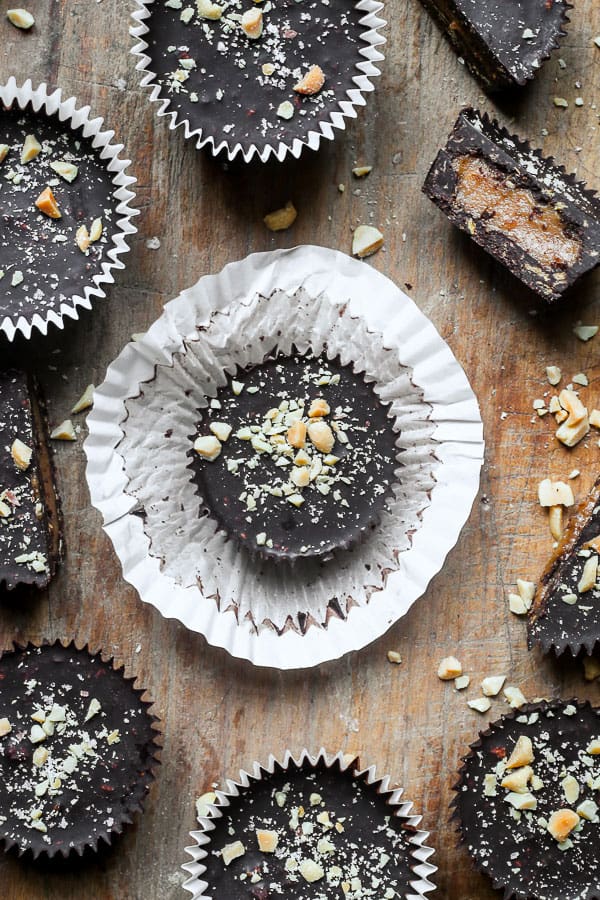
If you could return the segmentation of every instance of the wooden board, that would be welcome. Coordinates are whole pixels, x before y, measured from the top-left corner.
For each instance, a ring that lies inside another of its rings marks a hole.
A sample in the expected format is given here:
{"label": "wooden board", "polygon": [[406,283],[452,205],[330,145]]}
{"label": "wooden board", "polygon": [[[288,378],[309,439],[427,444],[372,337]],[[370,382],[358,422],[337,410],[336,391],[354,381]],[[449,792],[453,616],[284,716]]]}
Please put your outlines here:
{"label": "wooden board", "polygon": [[[73,637],[115,654],[151,693],[164,724],[163,764],[144,815],[107,857],[89,867],[49,873],[8,858],[0,859],[1,894],[12,900],[81,900],[169,900],[183,897],[181,865],[194,821],[194,798],[215,782],[287,746],[356,750],[407,789],[436,849],[438,897],[450,900],[490,900],[496,896],[457,844],[448,809],[460,756],[486,720],[466,707],[466,698],[435,677],[439,658],[456,653],[474,682],[467,695],[475,697],[481,677],[504,673],[529,696],[579,696],[600,702],[600,687],[584,683],[579,665],[559,665],[526,650],[524,623],[507,612],[506,594],[519,576],[536,580],[552,547],[545,516],[535,501],[538,480],[581,469],[573,487],[580,496],[597,474],[600,451],[596,432],[571,453],[556,443],[549,418],[537,420],[531,402],[548,391],[544,366],[557,363],[568,377],[584,370],[591,381],[581,394],[600,407],[599,337],[584,345],[571,334],[575,321],[600,324],[598,273],[584,281],[559,310],[534,315],[531,296],[451,226],[419,191],[426,171],[464,102],[482,105],[599,189],[600,50],[592,41],[600,32],[600,5],[594,0],[578,0],[566,41],[528,89],[500,109],[484,96],[417,0],[388,2],[387,62],[376,94],[347,132],[320,152],[286,164],[222,166],[156,119],[129,55],[128,6],[119,0],[51,0],[31,5],[37,20],[32,34],[21,34],[2,18],[8,2],[0,6],[0,77],[49,81],[105,117],[134,162],[140,230],[110,298],[46,341],[18,342],[3,357],[33,364],[47,393],[52,421],[61,421],[88,382],[98,382],[131,333],[145,330],[161,311],[161,305],[199,277],[251,252],[309,242],[349,250],[355,224],[373,222],[385,232],[385,248],[368,262],[406,288],[444,336],[463,365],[480,400],[488,447],[481,492],[462,538],[424,598],[383,639],[360,653],[305,674],[258,671],[209,647],[203,639],[141,604],[134,590],[123,582],[112,548],[88,499],[82,443],[57,446],[57,463],[65,513],[68,556],[54,585],[45,594],[1,596],[0,641]],[[263,227],[262,215],[292,198],[300,211],[294,229],[274,236]],[[373,173],[360,183],[350,173],[354,163],[373,165]],[[385,651],[394,648],[404,656],[400,667],[388,664]],[[147,249],[146,239],[160,235],[160,250]],[[552,97],[566,97],[568,109],[555,108]],[[495,717],[506,707],[498,699],[491,710]]]}

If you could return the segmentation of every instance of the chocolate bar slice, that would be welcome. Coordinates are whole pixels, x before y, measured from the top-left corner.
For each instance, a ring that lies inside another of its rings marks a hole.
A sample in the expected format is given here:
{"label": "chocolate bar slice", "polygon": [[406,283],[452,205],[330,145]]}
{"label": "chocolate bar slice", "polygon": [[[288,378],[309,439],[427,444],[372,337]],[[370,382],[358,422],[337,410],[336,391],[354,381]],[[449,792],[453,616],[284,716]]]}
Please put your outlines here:
{"label": "chocolate bar slice", "polygon": [[568,21],[567,10],[573,6],[565,0],[423,0],[424,6],[432,13],[455,48],[472,72],[489,92],[525,85],[533,76],[558,45],[565,32],[563,27]]}
{"label": "chocolate bar slice", "polygon": [[54,485],[54,469],[47,441],[47,426],[45,408],[34,379],[23,372],[12,369],[0,373],[0,583],[11,589],[21,584],[45,588],[54,574],[62,551],[60,502]]}
{"label": "chocolate bar slice", "polygon": [[600,261],[600,199],[582,183],[578,182],[551,158],[546,158],[484,114],[467,107],[460,114],[446,145],[438,154],[423,185],[423,191],[448,217],[451,222],[470,235],[476,243],[501,262],[519,279],[549,302],[556,300],[583,274],[593,269]]}
{"label": "chocolate bar slice", "polygon": [[528,621],[528,639],[529,649],[538,644],[546,652],[552,650],[559,656],[569,647],[574,657],[583,647],[591,654],[600,639],[600,588],[597,584],[600,574],[600,478],[598,478],[587,497],[581,502],[569,520],[554,555],[543,573]]}

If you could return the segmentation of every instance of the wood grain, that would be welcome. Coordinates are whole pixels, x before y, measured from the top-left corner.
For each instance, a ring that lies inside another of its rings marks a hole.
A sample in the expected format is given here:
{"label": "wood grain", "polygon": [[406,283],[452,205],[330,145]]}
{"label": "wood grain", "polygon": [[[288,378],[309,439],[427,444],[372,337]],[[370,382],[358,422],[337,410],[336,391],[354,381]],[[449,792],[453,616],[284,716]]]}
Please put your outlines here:
{"label": "wood grain", "polygon": [[[579,664],[558,664],[526,650],[524,623],[507,612],[506,595],[518,576],[537,579],[552,546],[544,514],[535,503],[538,480],[582,470],[573,487],[581,496],[598,472],[597,434],[571,452],[556,444],[549,419],[533,421],[532,401],[546,392],[545,365],[558,364],[567,375],[587,372],[589,406],[600,405],[599,337],[584,346],[571,334],[574,322],[600,323],[598,274],[587,279],[555,312],[538,311],[531,295],[453,228],[419,191],[425,173],[464,102],[482,106],[600,190],[599,141],[600,51],[592,41],[600,32],[600,5],[594,0],[578,0],[567,39],[529,88],[501,107],[485,97],[416,0],[387,2],[387,58],[378,91],[347,132],[320,152],[286,164],[222,166],[156,119],[129,55],[128,6],[118,0],[45,0],[35,5],[36,25],[31,34],[20,33],[4,20],[8,0],[0,0],[0,78],[45,80],[93,107],[125,145],[137,178],[138,234],[109,299],[47,339],[3,348],[4,359],[34,365],[45,389],[53,422],[62,420],[89,380],[97,384],[132,332],[145,330],[168,300],[199,277],[251,252],[309,242],[349,250],[353,225],[377,223],[385,233],[386,248],[368,262],[406,288],[444,336],[467,371],[480,401],[488,446],[481,493],[457,547],[423,599],[381,641],[357,654],[307,673],[260,672],[208,646],[203,639],[142,604],[120,575],[120,568],[87,494],[82,443],[57,447],[57,463],[65,513],[68,556],[51,590],[39,595],[8,594],[1,597],[0,638],[3,648],[14,640],[74,637],[115,654],[151,693],[164,725],[163,764],[143,817],[108,854],[88,867],[46,872],[9,857],[0,860],[1,894],[11,900],[80,900],[169,900],[183,897],[181,864],[194,820],[194,798],[213,783],[286,746],[356,750],[407,789],[436,849],[438,897],[450,900],[490,900],[496,896],[457,844],[448,809],[460,757],[485,720],[467,708],[466,698],[435,677],[439,658],[455,652],[472,678],[472,697],[484,675],[504,673],[529,696],[582,696],[600,702],[600,687],[584,683]],[[300,214],[291,231],[272,236],[262,225],[262,215],[291,197]],[[354,163],[373,164],[372,175],[357,183],[350,173]],[[385,658],[390,647],[402,652],[402,666],[391,666]],[[568,109],[556,109],[551,100],[556,94],[569,99]],[[157,234],[162,242],[158,252],[146,248],[146,240]],[[496,700],[492,712],[499,716],[504,704]]]}

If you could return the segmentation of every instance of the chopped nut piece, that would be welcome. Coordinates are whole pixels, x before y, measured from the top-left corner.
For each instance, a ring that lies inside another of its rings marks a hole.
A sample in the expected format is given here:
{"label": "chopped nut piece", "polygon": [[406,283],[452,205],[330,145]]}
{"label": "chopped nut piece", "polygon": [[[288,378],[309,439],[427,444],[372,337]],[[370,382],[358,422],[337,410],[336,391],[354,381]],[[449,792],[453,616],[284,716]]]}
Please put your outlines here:
{"label": "chopped nut piece", "polygon": [[238,840],[230,844],[224,846],[221,852],[222,858],[226,866],[236,859],[244,855],[246,851],[242,842]]}
{"label": "chopped nut piece", "polygon": [[518,793],[527,793],[528,789],[528,784],[533,776],[533,769],[529,765],[516,769],[505,776],[500,785],[506,789]]}
{"label": "chopped nut piece", "polygon": [[326,400],[322,398],[318,398],[312,401],[308,414],[309,418],[314,418],[329,415],[330,411],[330,407]]}
{"label": "chopped nut piece", "polygon": [[557,396],[552,396],[548,405],[549,413],[555,414],[563,411]]}
{"label": "chopped nut piece", "polygon": [[506,680],[506,676],[491,676],[483,679],[481,685],[482,693],[488,697],[495,697],[501,690]]}
{"label": "chopped nut piece", "polygon": [[452,656],[441,659],[438,669],[437,674],[440,679],[446,681],[453,680],[462,674],[462,666],[459,660]]}
{"label": "chopped nut piece", "polygon": [[584,342],[587,342],[597,334],[599,326],[594,326],[578,325],[573,328],[573,331],[577,338]]}
{"label": "chopped nut piece", "polygon": [[54,161],[50,163],[50,168],[66,181],[72,183],[78,175],[78,167],[72,163],[62,160],[64,161]]}
{"label": "chopped nut piece", "polygon": [[90,720],[101,711],[101,704],[96,698],[92,698],[92,700],[90,701],[86,715],[84,719],[84,724]]}
{"label": "chopped nut piece", "polygon": [[573,447],[583,439],[589,431],[589,420],[586,414],[580,421],[575,424],[572,423],[572,417],[569,415],[567,419],[560,426],[556,432],[556,438],[567,447]]}
{"label": "chopped nut piece", "polygon": [[205,817],[209,814],[210,808],[215,802],[217,798],[216,794],[212,791],[202,794],[196,801],[196,814],[198,819]]}
{"label": "chopped nut piece", "polygon": [[598,573],[598,564],[599,556],[594,554],[586,560],[578,587],[579,592],[584,593],[590,590],[595,586]]}
{"label": "chopped nut piece", "polygon": [[223,8],[210,0],[196,0],[196,5],[199,17],[211,20],[217,20],[221,18],[223,13]]}
{"label": "chopped nut piece", "polygon": [[469,701],[468,700],[467,704],[470,708],[482,714],[486,712],[490,709],[491,705],[491,701],[487,697],[484,697]]}
{"label": "chopped nut piece", "polygon": [[276,831],[255,829],[259,850],[266,853],[274,853],[275,850],[278,844],[278,835]]}
{"label": "chopped nut piece", "polygon": [[77,438],[71,420],[67,419],[55,428],[52,431],[50,435],[51,439],[69,441],[76,441]]}
{"label": "chopped nut piece", "polygon": [[333,448],[335,442],[335,438],[332,430],[328,424],[322,421],[317,421],[310,424],[307,430],[309,439],[316,448],[318,450],[323,453],[330,453]]}
{"label": "chopped nut piece", "polygon": [[22,471],[26,471],[30,465],[33,453],[32,449],[17,438],[13,442],[11,446],[11,454],[17,468]]}
{"label": "chopped nut piece", "polygon": [[325,81],[325,76],[319,65],[313,65],[298,83],[293,87],[294,91],[303,95],[313,95],[319,92],[323,86]]}
{"label": "chopped nut piece", "polygon": [[372,170],[372,166],[368,165],[355,167],[352,170],[353,175],[358,178],[362,178],[369,174]]}
{"label": "chopped nut piece", "polygon": [[71,410],[71,414],[77,414],[89,408],[93,405],[93,393],[96,387],[92,384],[89,384],[80,398]]}
{"label": "chopped nut piece", "polygon": [[294,106],[291,102],[286,100],[279,105],[277,109],[277,115],[281,118],[285,120],[289,120],[293,118],[295,110]]}
{"label": "chopped nut piece", "polygon": [[40,767],[44,765],[48,758],[48,750],[43,747],[37,747],[34,752],[32,758],[32,762],[36,767]]}
{"label": "chopped nut piece", "polygon": [[294,485],[301,488],[306,487],[310,481],[310,472],[307,466],[299,466],[301,467],[296,467],[292,470],[290,478]]}
{"label": "chopped nut piece", "polygon": [[512,613],[516,615],[524,615],[528,612],[528,608],[520,595],[513,593],[509,593],[508,597],[509,601],[509,608]]}
{"label": "chopped nut piece", "polygon": [[19,7],[18,9],[11,9],[7,10],[6,16],[14,26],[22,30],[29,30],[34,25],[35,21],[34,16],[28,11]]}
{"label": "chopped nut piece", "polygon": [[592,799],[586,799],[577,807],[576,812],[580,817],[593,822],[598,822],[598,806]]}
{"label": "chopped nut piece", "polygon": [[257,8],[253,8],[243,13],[240,24],[246,36],[254,40],[260,38],[263,30],[263,16],[261,10]]}
{"label": "chopped nut piece", "polygon": [[92,223],[89,234],[90,242],[96,242],[101,238],[103,231],[103,224],[101,218],[95,218]]}
{"label": "chopped nut piece", "polygon": [[535,810],[537,807],[537,799],[529,792],[522,793],[510,792],[505,796],[504,800],[512,805],[516,810]]}
{"label": "chopped nut piece", "polygon": [[565,808],[554,812],[549,818],[547,828],[548,832],[561,844],[566,839],[580,821],[580,817],[572,810]]}
{"label": "chopped nut piece", "polygon": [[298,420],[291,425],[287,432],[287,441],[289,445],[297,449],[300,449],[304,447],[306,440],[307,427],[304,421]]}
{"label": "chopped nut piece", "polygon": [[567,775],[561,782],[567,804],[575,804],[579,798],[580,788],[578,781],[571,775]]}
{"label": "chopped nut piece", "polygon": [[229,424],[221,422],[214,421],[209,424],[210,431],[218,438],[218,440],[222,443],[226,442],[231,434],[232,428]]}
{"label": "chopped nut piece", "polygon": [[561,481],[553,482],[548,478],[540,482],[538,488],[538,494],[539,502],[542,507],[551,507],[561,505],[566,506],[570,506],[574,504],[574,498],[571,486]]}
{"label": "chopped nut piece", "polygon": [[549,383],[553,386],[558,385],[562,377],[561,369],[557,366],[547,366],[546,369],[546,375]]}
{"label": "chopped nut piece", "polygon": [[600,739],[593,739],[587,747],[586,752],[591,755],[600,755]]}
{"label": "chopped nut piece", "polygon": [[521,735],[518,739],[512,752],[506,763],[506,769],[512,769],[525,766],[534,761],[533,745],[531,739],[525,735]]}
{"label": "chopped nut piece", "polygon": [[310,883],[315,882],[323,878],[325,874],[324,869],[319,864],[312,860],[303,860],[300,864],[299,869],[300,873],[306,882]]}
{"label": "chopped nut piece", "polygon": [[49,217],[55,219],[61,218],[62,216],[55,197],[50,187],[46,187],[39,196],[35,202],[35,206],[43,213]]}
{"label": "chopped nut piece", "polygon": [[296,493],[287,497],[288,502],[297,507],[300,507],[305,501],[301,494]]}
{"label": "chopped nut piece", "polygon": [[517,588],[518,592],[526,606],[529,609],[533,601],[535,594],[536,586],[534,582],[528,581],[521,579],[517,579]]}
{"label": "chopped nut piece", "polygon": [[76,231],[75,240],[78,247],[83,253],[87,253],[91,242],[89,233],[86,225],[82,224]]}
{"label": "chopped nut piece", "polygon": [[555,413],[555,418],[557,425],[560,425],[568,419],[568,413],[561,408]]}
{"label": "chopped nut piece", "polygon": [[596,428],[600,428],[600,410],[594,408],[591,412],[589,416],[589,424]]}
{"label": "chopped nut piece", "polygon": [[383,246],[384,239],[383,234],[375,227],[368,225],[360,225],[354,230],[352,245],[352,254],[360,258],[365,258],[373,254]]}
{"label": "chopped nut piece", "polygon": [[297,217],[297,211],[294,205],[291,201],[287,201],[285,206],[270,213],[264,216],[263,222],[270,231],[279,231],[288,229],[295,221]]}
{"label": "chopped nut piece", "polygon": [[0,144],[0,163],[2,163],[5,159],[8,154],[10,149],[8,145],[6,144]]}
{"label": "chopped nut piece", "polygon": [[390,649],[387,653],[387,658],[389,662],[397,665],[401,664],[402,660],[401,654],[398,652]]}
{"label": "chopped nut piece", "polygon": [[0,718],[0,737],[4,737],[12,731],[12,727],[8,719],[4,717],[5,718]]}
{"label": "chopped nut piece", "polygon": [[572,381],[577,384],[583,386],[589,386],[589,381],[587,377],[584,373],[578,373],[573,376]]}
{"label": "chopped nut piece", "polygon": [[554,539],[558,541],[562,537],[563,529],[563,506],[551,506],[549,509],[549,525],[551,534]]}
{"label": "chopped nut piece", "polygon": [[582,421],[587,415],[587,410],[575,392],[564,388],[559,395],[559,400],[561,407],[569,413],[569,423],[573,426]]}
{"label": "chopped nut piece", "polygon": [[42,147],[34,135],[30,134],[25,137],[25,138],[21,153],[20,160],[21,164],[27,164],[38,156],[42,149]]}
{"label": "chopped nut piece", "polygon": [[36,724],[32,726],[29,737],[32,743],[38,743],[46,740],[47,734],[39,724]]}
{"label": "chopped nut piece", "polygon": [[592,681],[600,677],[600,660],[592,656],[587,656],[583,658],[584,675],[585,681]]}
{"label": "chopped nut piece", "polygon": [[497,796],[497,791],[496,774],[486,774],[484,777],[484,795],[487,797],[493,797]]}
{"label": "chopped nut piece", "polygon": [[462,675],[455,678],[454,683],[455,689],[458,691],[466,689],[470,683],[470,677],[467,675]]}
{"label": "chopped nut piece", "polygon": [[212,435],[201,436],[196,439],[194,443],[194,450],[204,459],[210,462],[214,461],[219,455],[221,453],[222,447],[221,443],[218,438]]}

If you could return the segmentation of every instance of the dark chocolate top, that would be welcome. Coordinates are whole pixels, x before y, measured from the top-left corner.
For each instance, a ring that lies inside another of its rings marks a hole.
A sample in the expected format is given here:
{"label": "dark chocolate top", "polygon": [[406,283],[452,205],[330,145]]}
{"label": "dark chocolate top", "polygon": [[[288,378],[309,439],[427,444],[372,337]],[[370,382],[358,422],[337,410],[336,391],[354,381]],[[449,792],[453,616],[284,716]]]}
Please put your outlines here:
{"label": "dark chocolate top", "polygon": [[[55,116],[21,110],[16,106],[10,110],[0,109],[0,143],[9,146],[8,154],[0,164],[0,317],[9,316],[14,320],[23,315],[29,322],[36,312],[44,318],[50,310],[59,312],[62,303],[68,303],[74,295],[82,296],[86,286],[93,286],[93,277],[101,274],[116,229],[116,208],[111,175],[88,139],[83,137],[82,129],[72,130]],[[89,229],[96,218],[102,219],[103,231],[100,239],[91,244],[86,255],[76,244],[76,232],[83,224]],[[63,218],[52,219],[35,208],[35,202],[47,186],[51,188]],[[42,151],[28,163],[20,164],[21,152],[26,135],[33,135],[42,146]],[[77,167],[77,175],[71,183],[54,171],[50,163],[70,162]]]}
{"label": "dark chocolate top", "polygon": [[[600,785],[600,756],[586,752],[590,742],[600,738],[600,712],[587,704],[557,702],[530,704],[494,723],[488,732],[481,733],[462,769],[455,802],[462,838],[479,869],[492,878],[495,887],[505,889],[504,897],[522,900],[595,900],[600,897],[600,821],[595,811]],[[530,764],[537,782],[529,782],[527,790],[535,799],[535,808],[517,810],[511,801],[525,794],[512,794],[500,783],[509,773],[505,765],[521,735],[531,739],[534,759]],[[560,809],[580,810],[580,823],[561,845],[546,829],[550,816]],[[578,784],[577,799],[573,792],[572,778]]]}
{"label": "dark chocolate top", "polygon": [[[337,765],[328,770],[322,764],[317,770],[306,764],[299,770],[294,765],[254,782],[223,810],[223,817],[214,819],[216,827],[206,848],[208,855],[202,862],[208,868],[201,878],[209,883],[205,895],[221,900],[274,900],[283,896],[288,900],[326,900],[343,897],[365,900],[399,900],[415,893],[410,887],[415,861],[411,859],[410,827],[397,816],[385,795],[377,794],[377,785],[368,786],[363,778],[355,779],[349,772],[341,773]],[[274,852],[260,851],[256,829],[275,833],[276,841]],[[222,853],[224,848],[239,841],[244,851],[226,866]],[[342,889],[344,881],[349,887],[349,892]]]}
{"label": "dark chocolate top", "polygon": [[[348,90],[356,87],[352,79],[362,73],[356,66],[365,60],[359,51],[366,45],[360,35],[367,30],[358,23],[364,14],[349,0],[267,0],[266,4],[237,0],[217,0],[224,12],[219,20],[202,19],[191,0],[157,0],[150,7],[148,43],[149,69],[156,74],[163,98],[170,100],[169,110],[177,113],[178,120],[188,120],[193,131],[201,128],[204,136],[213,136],[216,146],[225,140],[231,146],[239,142],[243,147],[285,144],[289,147],[295,139],[305,140],[310,129],[319,131],[318,122],[330,122],[332,112],[341,112],[340,101],[348,101]],[[321,66],[326,81],[319,93],[303,97],[292,89],[313,65]],[[253,7],[263,12],[263,33],[257,40],[247,37],[240,25],[239,16]],[[288,120],[278,114],[278,107],[286,101],[292,104],[293,116]]]}
{"label": "dark chocolate top", "polygon": [[[211,423],[222,423],[232,427],[231,436],[223,442],[220,454],[212,463],[192,451],[194,476],[204,507],[226,533],[236,538],[252,552],[276,558],[324,557],[359,540],[375,527],[385,507],[395,476],[398,434],[394,432],[388,406],[383,405],[364,377],[336,360],[297,355],[278,357],[236,374],[202,413],[197,433],[209,436]],[[331,411],[321,418],[335,441],[331,450],[319,451],[310,438],[312,428],[308,414],[317,397],[326,401]],[[288,441],[288,430],[297,419],[309,424],[304,447],[292,447]],[[304,487],[295,484],[301,469],[310,482]]]}
{"label": "dark chocolate top", "polygon": [[[469,234],[478,244],[508,267],[513,274],[548,300],[556,299],[583,274],[593,269],[600,261],[600,200],[582,182],[578,182],[551,158],[545,158],[537,151],[476,110],[467,108],[460,113],[446,145],[438,154],[427,176],[423,189],[427,196],[443,210],[451,222]],[[566,233],[581,242],[580,256],[569,266],[559,265],[544,266],[521,247],[510,231],[505,233],[495,228],[493,209],[478,217],[470,215],[462,206],[457,196],[458,175],[455,161],[465,157],[480,158],[491,165],[505,184],[528,191],[546,208],[553,208],[564,223]]]}
{"label": "dark chocolate top", "polygon": [[[52,477],[53,471],[46,439],[42,410],[25,373],[16,370],[0,371],[0,582],[11,588],[19,584],[33,584],[42,589],[47,585],[55,569],[59,553],[60,529],[58,506]],[[32,452],[30,464],[24,469],[19,468],[11,450],[16,439]],[[38,422],[34,422],[34,409],[37,413]]]}
{"label": "dark chocolate top", "polygon": [[0,660],[0,733],[10,730],[0,738],[0,836],[6,847],[16,845],[19,851],[52,856],[90,847],[95,849],[99,838],[109,841],[111,832],[120,832],[124,823],[130,822],[132,813],[140,810],[151,779],[154,747],[153,718],[131,681],[96,654],[57,644],[40,648],[30,647],[3,654]]}

